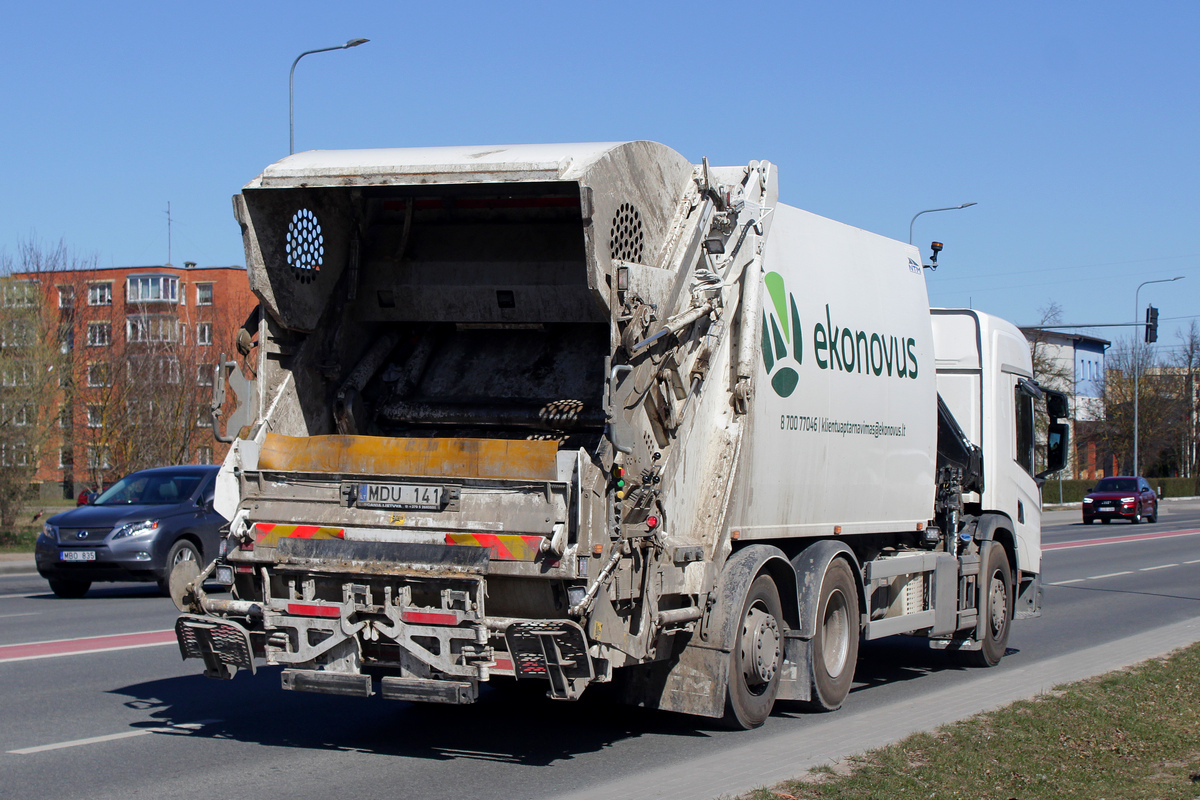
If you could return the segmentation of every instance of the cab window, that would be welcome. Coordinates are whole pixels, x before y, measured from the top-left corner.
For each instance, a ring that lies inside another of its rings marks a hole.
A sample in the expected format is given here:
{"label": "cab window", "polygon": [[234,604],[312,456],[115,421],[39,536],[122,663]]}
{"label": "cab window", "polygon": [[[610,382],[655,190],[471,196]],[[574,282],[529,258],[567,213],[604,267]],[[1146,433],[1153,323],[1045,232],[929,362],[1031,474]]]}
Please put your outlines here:
{"label": "cab window", "polygon": [[1015,390],[1015,410],[1016,446],[1015,459],[1029,474],[1033,475],[1035,468],[1034,462],[1035,448],[1034,417],[1034,398],[1019,386]]}

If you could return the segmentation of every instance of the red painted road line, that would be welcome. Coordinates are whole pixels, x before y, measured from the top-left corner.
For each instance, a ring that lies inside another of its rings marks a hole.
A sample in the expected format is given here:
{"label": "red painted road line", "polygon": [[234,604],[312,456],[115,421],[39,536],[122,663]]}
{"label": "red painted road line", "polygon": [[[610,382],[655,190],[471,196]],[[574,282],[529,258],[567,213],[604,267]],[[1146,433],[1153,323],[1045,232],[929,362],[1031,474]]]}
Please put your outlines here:
{"label": "red painted road line", "polygon": [[167,644],[176,642],[175,630],[167,630],[59,640],[0,646],[0,662],[12,660],[22,660],[128,648]]}
{"label": "red painted road line", "polygon": [[1200,534],[1200,529],[1157,533],[1138,534],[1098,539],[1076,540],[1046,545],[1041,546],[1043,551],[1122,543]]}

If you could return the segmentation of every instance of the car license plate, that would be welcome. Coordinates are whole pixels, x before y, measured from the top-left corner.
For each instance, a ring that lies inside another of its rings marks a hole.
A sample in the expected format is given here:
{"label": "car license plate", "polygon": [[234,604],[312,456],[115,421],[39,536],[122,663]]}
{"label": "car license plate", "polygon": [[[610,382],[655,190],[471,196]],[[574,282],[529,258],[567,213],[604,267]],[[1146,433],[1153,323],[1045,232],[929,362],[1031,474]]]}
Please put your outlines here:
{"label": "car license plate", "polygon": [[358,498],[358,505],[365,507],[425,510],[439,510],[442,505],[442,499],[445,487],[428,485],[402,484],[382,484],[367,483],[359,485]]}
{"label": "car license plate", "polygon": [[96,552],[92,550],[69,550],[60,552],[60,561],[94,561],[96,558]]}

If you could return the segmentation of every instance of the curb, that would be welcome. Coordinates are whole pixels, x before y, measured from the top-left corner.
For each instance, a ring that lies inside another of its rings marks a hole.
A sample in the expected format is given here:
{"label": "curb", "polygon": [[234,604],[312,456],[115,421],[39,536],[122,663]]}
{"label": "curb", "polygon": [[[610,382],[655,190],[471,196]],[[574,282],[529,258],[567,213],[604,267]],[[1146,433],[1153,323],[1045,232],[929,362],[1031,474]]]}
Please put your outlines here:
{"label": "curb", "polygon": [[36,563],[31,557],[27,560],[0,561],[0,575],[33,574],[37,575]]}

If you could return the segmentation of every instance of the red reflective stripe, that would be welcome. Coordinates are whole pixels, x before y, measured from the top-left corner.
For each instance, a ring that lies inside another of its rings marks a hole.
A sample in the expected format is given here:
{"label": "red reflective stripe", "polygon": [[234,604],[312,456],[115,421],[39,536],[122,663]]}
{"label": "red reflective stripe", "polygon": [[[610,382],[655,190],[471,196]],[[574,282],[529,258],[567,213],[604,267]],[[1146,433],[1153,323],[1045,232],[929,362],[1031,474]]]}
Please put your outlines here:
{"label": "red reflective stripe", "polygon": [[83,653],[96,651],[163,644],[176,641],[174,630],[155,631],[112,635],[7,645],[0,646],[0,661]]}
{"label": "red reflective stripe", "polygon": [[403,612],[402,617],[404,622],[415,624],[454,625],[458,624],[458,619],[456,615],[452,614],[432,612]]}
{"label": "red reflective stripe", "polygon": [[290,538],[300,538],[304,539],[311,538],[319,529],[319,527],[314,525],[297,525],[289,535]]}
{"label": "red reflective stripe", "polygon": [[339,617],[341,612],[339,607],[335,606],[325,606],[309,604],[293,604],[288,605],[287,609],[289,614],[297,615],[333,618]]}
{"label": "red reflective stripe", "polygon": [[494,662],[493,668],[499,670],[513,670],[513,662],[508,659],[497,658]]}

